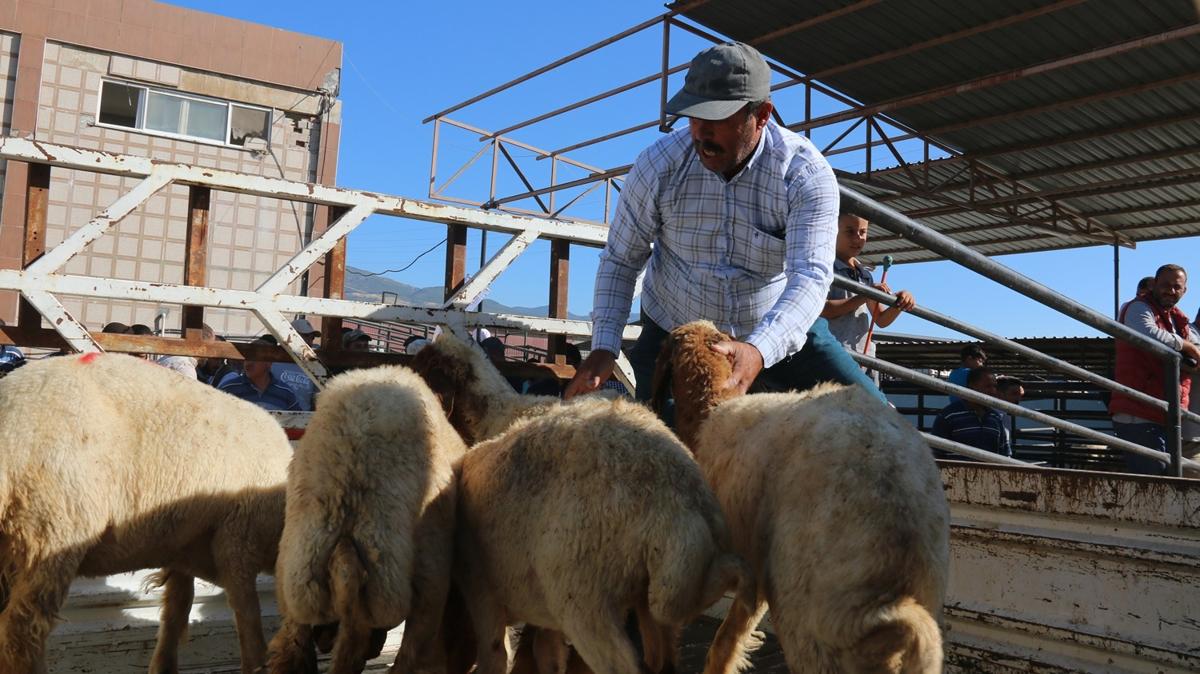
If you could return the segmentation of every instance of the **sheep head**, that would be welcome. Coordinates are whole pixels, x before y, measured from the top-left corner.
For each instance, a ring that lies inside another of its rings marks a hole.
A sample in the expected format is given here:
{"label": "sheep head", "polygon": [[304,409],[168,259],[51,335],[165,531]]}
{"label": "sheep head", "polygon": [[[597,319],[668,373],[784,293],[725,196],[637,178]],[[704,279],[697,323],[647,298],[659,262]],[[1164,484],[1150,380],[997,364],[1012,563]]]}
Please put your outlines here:
{"label": "sheep head", "polygon": [[410,367],[422,377],[440,401],[450,423],[469,446],[478,440],[489,410],[489,398],[496,395],[514,395],[507,383],[476,347],[449,334],[445,334],[422,350],[411,360]]}
{"label": "sheep head", "polygon": [[675,399],[675,424],[677,433],[687,446],[695,450],[698,428],[713,407],[736,394],[732,390],[723,389],[724,384],[732,374],[732,365],[726,357],[712,350],[712,344],[733,339],[719,331],[710,321],[696,321],[679,327],[672,331],[664,342],[657,360],[652,389],[652,405],[656,412],[661,413],[669,396]]}

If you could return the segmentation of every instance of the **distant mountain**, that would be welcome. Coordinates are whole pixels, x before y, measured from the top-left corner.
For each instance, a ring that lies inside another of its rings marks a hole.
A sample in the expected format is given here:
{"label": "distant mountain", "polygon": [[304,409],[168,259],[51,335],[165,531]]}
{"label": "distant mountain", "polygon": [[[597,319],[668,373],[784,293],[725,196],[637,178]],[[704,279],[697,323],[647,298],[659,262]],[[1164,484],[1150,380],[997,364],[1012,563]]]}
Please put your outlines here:
{"label": "distant mountain", "polygon": [[[347,266],[346,271],[344,295],[346,299],[368,302],[381,302],[383,292],[395,293],[398,302],[415,306],[439,306],[442,302],[444,289],[440,286],[418,287],[403,283],[381,276],[365,276],[371,272]],[[486,298],[482,303],[483,310],[490,313],[501,313],[545,317],[548,313],[548,304],[536,307],[510,306]],[[590,320],[590,316],[569,313],[569,319]]]}

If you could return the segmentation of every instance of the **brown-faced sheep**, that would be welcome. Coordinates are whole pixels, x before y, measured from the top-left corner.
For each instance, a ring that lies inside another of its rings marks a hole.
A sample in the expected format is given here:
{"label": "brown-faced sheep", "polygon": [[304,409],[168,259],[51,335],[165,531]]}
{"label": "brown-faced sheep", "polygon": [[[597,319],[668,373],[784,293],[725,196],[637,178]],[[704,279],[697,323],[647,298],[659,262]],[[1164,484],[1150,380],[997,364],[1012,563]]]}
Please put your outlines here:
{"label": "brown-faced sheep", "polygon": [[687,451],[661,422],[642,406],[621,401],[581,400],[518,422],[498,437],[476,445],[463,460],[460,478],[460,514],[455,576],[463,590],[479,640],[477,660],[479,674],[504,674],[510,654],[505,639],[507,624],[525,622],[563,633],[595,674],[631,673],[640,670],[637,655],[624,629],[627,613],[637,610],[645,634],[648,624],[657,628],[664,641],[646,647],[650,669],[662,669],[665,663],[649,661],[673,659],[674,633],[730,589],[749,586],[743,563],[728,552],[728,537],[719,507]]}
{"label": "brown-faced sheep", "polygon": [[277,590],[285,624],[272,643],[271,672],[291,672],[291,662],[274,656],[275,646],[287,643],[308,626],[339,622],[330,672],[361,672],[366,660],[369,631],[405,623],[404,639],[393,671],[411,672],[440,656],[431,648],[440,623],[450,581],[455,521],[455,485],[452,465],[467,451],[464,442],[448,422],[438,400],[419,375],[403,367],[389,366],[348,372],[331,380],[296,450],[288,476],[286,514],[277,568]]}
{"label": "brown-faced sheep", "polygon": [[936,619],[941,615],[948,568],[948,510],[939,474],[928,446],[908,421],[860,387],[826,384],[804,393],[760,394],[725,400],[720,390],[732,371],[726,358],[712,351],[710,345],[727,339],[711,323],[699,322],[673,330],[660,357],[655,386],[656,403],[673,391],[680,436],[686,439],[723,508],[737,552],[747,560],[759,584],[757,610],[735,604],[719,630],[705,669],[706,674],[727,674],[740,668],[746,639],[769,603],[773,625],[792,673],[937,673],[942,669],[942,644]]}
{"label": "brown-faced sheep", "polygon": [[291,451],[282,428],[263,410],[144,360],[116,354],[87,354],[36,361],[0,381],[0,592],[4,601],[0,617],[0,672],[44,673],[45,643],[74,577],[108,575],[155,567],[165,569],[165,599],[157,649],[149,670],[155,674],[176,673],[176,646],[186,626],[192,595],[192,577],[200,577],[224,588],[235,617],[245,674],[264,664],[265,648],[255,575],[273,570],[283,519],[285,478]]}

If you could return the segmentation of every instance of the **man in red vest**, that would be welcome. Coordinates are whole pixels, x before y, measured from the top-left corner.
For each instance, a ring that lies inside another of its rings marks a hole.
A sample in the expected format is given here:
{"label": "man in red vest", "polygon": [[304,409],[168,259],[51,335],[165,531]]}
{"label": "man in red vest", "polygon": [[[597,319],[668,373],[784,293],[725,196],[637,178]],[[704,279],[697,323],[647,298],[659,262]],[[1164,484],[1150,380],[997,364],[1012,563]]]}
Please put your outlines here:
{"label": "man in red vest", "polygon": [[[1157,270],[1151,292],[1126,304],[1118,318],[1121,323],[1180,352],[1185,359],[1200,361],[1199,337],[1189,326],[1187,316],[1176,306],[1187,291],[1187,273],[1181,266],[1166,263]],[[1117,437],[1166,453],[1165,411],[1114,391],[1109,407]],[[1125,341],[1116,340],[1116,381],[1161,400],[1165,394],[1165,365],[1161,357],[1138,348]],[[1164,474],[1167,464],[1147,457],[1126,452],[1125,462],[1128,472],[1158,475]],[[1186,375],[1181,377],[1180,404],[1182,409],[1187,409],[1191,379]],[[1187,373],[1195,372],[1195,367],[1183,366]]]}

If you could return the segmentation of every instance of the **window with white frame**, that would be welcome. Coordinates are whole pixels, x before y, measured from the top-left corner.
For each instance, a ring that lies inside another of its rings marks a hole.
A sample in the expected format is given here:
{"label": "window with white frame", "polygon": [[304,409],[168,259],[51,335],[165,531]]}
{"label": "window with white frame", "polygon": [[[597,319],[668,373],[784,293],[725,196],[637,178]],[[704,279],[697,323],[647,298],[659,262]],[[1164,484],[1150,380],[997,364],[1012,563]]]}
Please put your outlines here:
{"label": "window with white frame", "polygon": [[256,138],[269,141],[271,110],[215,99],[211,99],[117,81],[103,80],[101,86],[97,119],[100,124],[129,128],[153,133],[244,147],[249,139]]}

